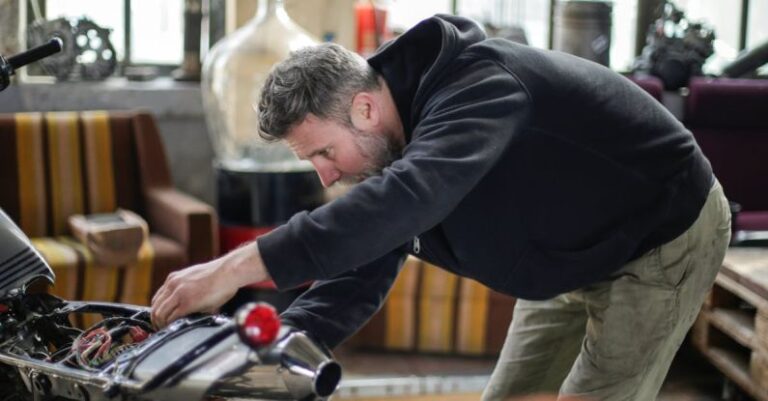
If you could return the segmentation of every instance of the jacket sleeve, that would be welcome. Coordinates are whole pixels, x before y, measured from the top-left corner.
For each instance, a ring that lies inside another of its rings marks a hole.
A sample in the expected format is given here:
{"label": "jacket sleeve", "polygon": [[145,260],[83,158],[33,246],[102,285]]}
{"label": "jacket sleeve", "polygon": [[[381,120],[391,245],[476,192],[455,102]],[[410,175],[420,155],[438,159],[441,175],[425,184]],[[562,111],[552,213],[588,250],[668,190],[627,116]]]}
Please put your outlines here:
{"label": "jacket sleeve", "polygon": [[368,265],[354,269],[333,279],[315,282],[308,290],[292,303],[286,311],[281,314],[281,319],[284,324],[307,332],[316,340],[330,348],[334,348],[354,333],[378,311],[387,295],[404,261],[405,252],[400,248]]}
{"label": "jacket sleeve", "polygon": [[486,59],[469,64],[459,71],[443,76],[424,97],[428,98],[420,112],[420,121],[413,128],[411,141],[404,150],[402,157],[383,170],[380,176],[371,177],[354,187],[345,195],[309,213],[303,212],[293,216],[286,224],[257,239],[261,255],[272,278],[280,289],[292,287],[310,280],[331,278],[374,260],[441,222],[492,167],[514,139],[520,135],[531,111],[530,96],[516,77],[497,62]]}

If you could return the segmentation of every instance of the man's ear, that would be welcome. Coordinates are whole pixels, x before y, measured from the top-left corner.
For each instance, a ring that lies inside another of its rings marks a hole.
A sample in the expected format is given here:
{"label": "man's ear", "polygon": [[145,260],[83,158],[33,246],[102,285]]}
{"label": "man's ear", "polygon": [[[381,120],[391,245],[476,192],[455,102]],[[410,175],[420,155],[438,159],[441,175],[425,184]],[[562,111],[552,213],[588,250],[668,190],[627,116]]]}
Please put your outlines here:
{"label": "man's ear", "polygon": [[360,92],[353,97],[350,113],[351,122],[355,128],[365,131],[369,131],[378,127],[381,121],[381,113],[377,98],[372,94],[368,92]]}

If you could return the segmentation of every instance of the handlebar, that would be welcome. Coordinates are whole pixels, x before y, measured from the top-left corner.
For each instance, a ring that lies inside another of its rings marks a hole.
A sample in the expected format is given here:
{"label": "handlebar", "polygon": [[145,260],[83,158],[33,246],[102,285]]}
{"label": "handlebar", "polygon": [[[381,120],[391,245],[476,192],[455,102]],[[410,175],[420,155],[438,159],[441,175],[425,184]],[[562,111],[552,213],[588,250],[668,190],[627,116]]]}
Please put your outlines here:
{"label": "handlebar", "polygon": [[7,59],[0,55],[0,91],[4,90],[10,82],[10,78],[14,73],[16,69],[56,53],[62,50],[63,44],[62,40],[58,37],[54,37],[47,43],[33,48],[8,58]]}

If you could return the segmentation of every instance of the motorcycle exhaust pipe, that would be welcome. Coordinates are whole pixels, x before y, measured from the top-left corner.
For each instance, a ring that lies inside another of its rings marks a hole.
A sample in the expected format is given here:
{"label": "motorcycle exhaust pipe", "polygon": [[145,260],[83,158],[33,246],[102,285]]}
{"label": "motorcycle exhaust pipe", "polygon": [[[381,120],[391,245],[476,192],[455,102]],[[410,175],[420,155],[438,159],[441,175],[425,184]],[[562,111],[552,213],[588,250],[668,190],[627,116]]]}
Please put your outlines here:
{"label": "motorcycle exhaust pipe", "polygon": [[284,370],[283,379],[289,392],[298,399],[303,399],[309,395],[315,395],[319,397],[328,397],[335,391],[340,381],[342,374],[341,366],[325,354],[304,335],[290,335],[284,342],[277,344],[280,349],[276,350],[280,356],[280,365]]}
{"label": "motorcycle exhaust pipe", "polygon": [[249,366],[217,380],[216,384],[209,394],[223,398],[261,400],[293,400],[310,401],[323,400],[332,395],[338,386],[342,375],[342,367],[322,351],[318,345],[301,332],[292,332],[283,337],[265,352],[259,352],[257,357],[253,357]]}
{"label": "motorcycle exhaust pipe", "polygon": [[258,358],[258,364],[245,369],[246,373],[240,375],[241,383],[250,381],[252,389],[261,389],[256,392],[266,392],[260,396],[272,399],[282,399],[286,397],[297,400],[309,400],[324,399],[334,393],[341,378],[341,366],[329,357],[327,353],[304,333],[293,331],[287,327],[281,327],[280,320],[274,308],[267,304],[259,303],[249,303],[239,309],[235,316],[238,335],[243,343],[251,346]]}

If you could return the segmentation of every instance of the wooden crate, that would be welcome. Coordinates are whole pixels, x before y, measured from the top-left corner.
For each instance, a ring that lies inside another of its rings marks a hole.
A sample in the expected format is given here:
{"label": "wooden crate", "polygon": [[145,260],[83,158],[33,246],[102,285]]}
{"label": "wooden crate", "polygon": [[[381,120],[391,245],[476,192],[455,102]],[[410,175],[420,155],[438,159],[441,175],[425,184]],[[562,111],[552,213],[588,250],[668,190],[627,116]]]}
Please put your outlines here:
{"label": "wooden crate", "polygon": [[768,249],[756,248],[730,248],[728,252],[722,268],[695,324],[692,331],[693,344],[726,376],[751,396],[760,401],[768,401]]}

